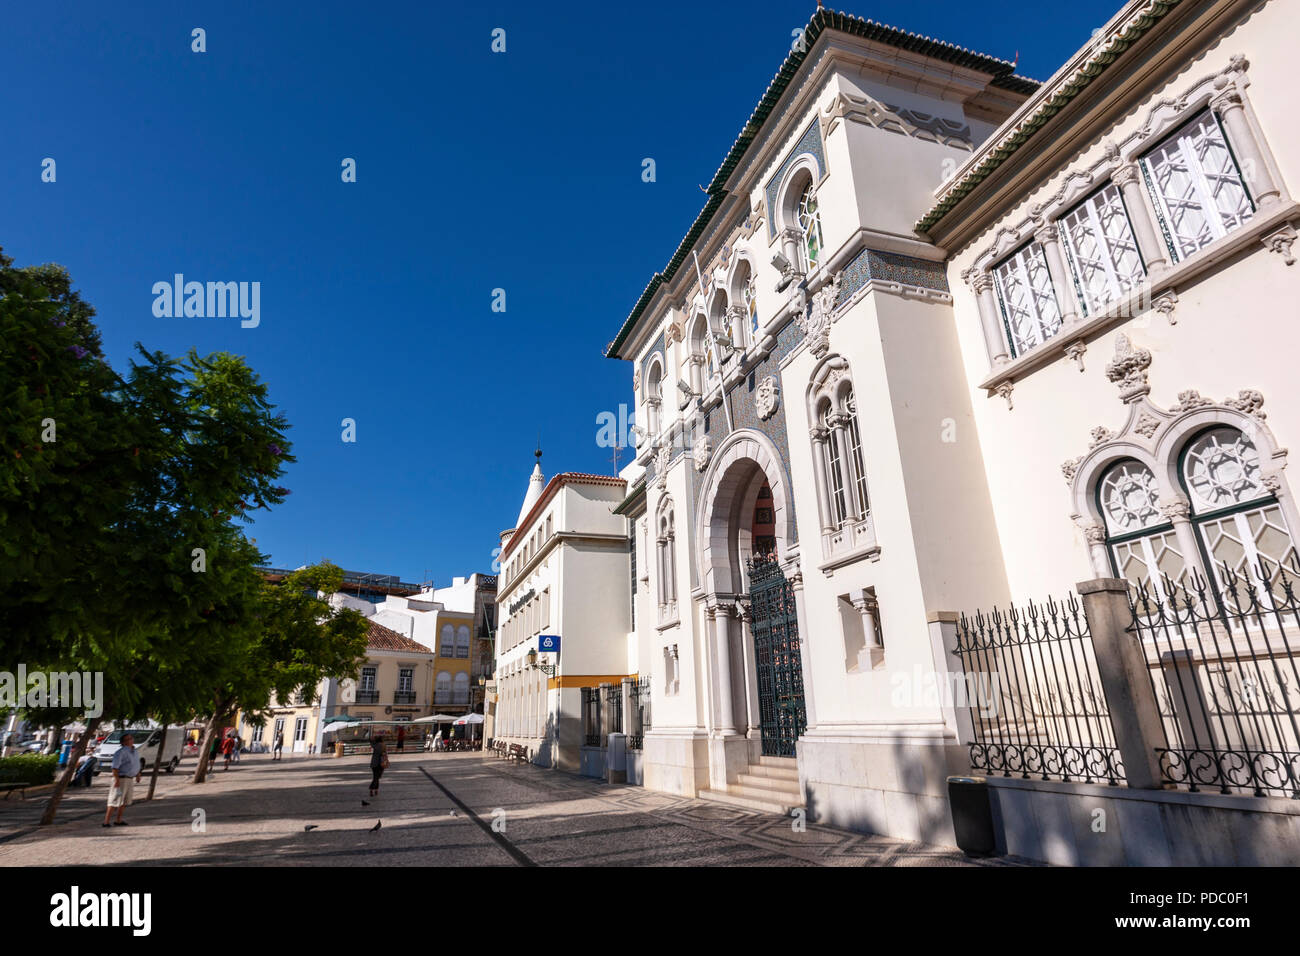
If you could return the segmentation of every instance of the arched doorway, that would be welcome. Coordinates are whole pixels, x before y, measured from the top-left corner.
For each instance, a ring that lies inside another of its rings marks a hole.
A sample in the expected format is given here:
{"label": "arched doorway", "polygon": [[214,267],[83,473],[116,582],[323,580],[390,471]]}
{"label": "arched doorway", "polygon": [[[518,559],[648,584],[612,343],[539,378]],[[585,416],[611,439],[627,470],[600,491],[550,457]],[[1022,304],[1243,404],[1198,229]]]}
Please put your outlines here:
{"label": "arched doorway", "polygon": [[[729,437],[720,448],[706,477],[698,515],[701,578],[710,608],[737,608],[741,614],[714,613],[712,660],[716,675],[715,730],[724,735],[758,724],[762,755],[794,757],[797,737],[806,729],[805,685],[795,593],[783,567],[793,540],[793,519],[787,488],[774,448],[763,434],[742,429]],[[749,634],[740,624],[749,621]]]}

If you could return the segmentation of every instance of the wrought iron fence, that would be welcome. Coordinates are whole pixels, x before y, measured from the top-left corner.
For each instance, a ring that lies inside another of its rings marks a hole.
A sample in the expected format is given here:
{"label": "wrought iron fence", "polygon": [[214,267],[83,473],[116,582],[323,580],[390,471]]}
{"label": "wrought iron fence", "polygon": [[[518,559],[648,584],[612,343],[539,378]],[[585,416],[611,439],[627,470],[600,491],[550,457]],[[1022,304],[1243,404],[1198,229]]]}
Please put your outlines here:
{"label": "wrought iron fence", "polygon": [[634,751],[642,750],[645,731],[651,727],[650,711],[651,695],[649,675],[644,675],[633,682],[630,689],[630,717],[631,725],[628,729],[627,742],[628,749]]}
{"label": "wrought iron fence", "polygon": [[587,746],[599,747],[601,742],[600,723],[601,709],[600,688],[581,688],[582,702],[582,709],[586,731],[584,741]]}
{"label": "wrought iron fence", "polygon": [[969,747],[972,768],[989,773],[1070,781],[1123,783],[1125,778],[1085,616],[1079,599],[1071,592],[1063,602],[1052,601],[961,617],[956,627],[957,651],[964,672],[953,676],[944,691],[951,694],[954,706],[969,708],[975,736]]}
{"label": "wrought iron fence", "polygon": [[603,729],[606,734],[613,733],[622,733],[623,727],[622,687],[621,682],[617,684],[612,684],[604,689],[604,709],[606,724]]}
{"label": "wrought iron fence", "polygon": [[1138,586],[1133,596],[1133,628],[1141,638],[1165,733],[1166,747],[1160,750],[1163,781],[1188,789],[1217,788],[1219,792],[1300,797],[1300,646],[1291,646],[1300,627],[1300,604],[1294,591],[1300,564],[1293,551],[1286,565],[1261,560],[1253,567],[1236,570],[1221,565],[1213,581],[1193,569],[1179,583],[1165,579],[1157,586]]}

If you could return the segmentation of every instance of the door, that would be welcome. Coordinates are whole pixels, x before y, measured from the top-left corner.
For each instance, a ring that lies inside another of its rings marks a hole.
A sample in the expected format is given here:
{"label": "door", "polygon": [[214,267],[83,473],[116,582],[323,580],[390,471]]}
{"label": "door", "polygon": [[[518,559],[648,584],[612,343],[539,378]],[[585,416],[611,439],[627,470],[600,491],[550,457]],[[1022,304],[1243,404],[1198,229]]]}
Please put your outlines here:
{"label": "door", "polygon": [[295,723],[294,736],[292,748],[292,753],[301,753],[306,751],[306,739],[308,718],[304,717],[297,717]]}
{"label": "door", "polygon": [[802,669],[796,607],[793,591],[773,555],[759,554],[748,562],[753,635],[759,700],[762,752],[766,756],[795,757],[797,738],[807,727],[802,678]]}

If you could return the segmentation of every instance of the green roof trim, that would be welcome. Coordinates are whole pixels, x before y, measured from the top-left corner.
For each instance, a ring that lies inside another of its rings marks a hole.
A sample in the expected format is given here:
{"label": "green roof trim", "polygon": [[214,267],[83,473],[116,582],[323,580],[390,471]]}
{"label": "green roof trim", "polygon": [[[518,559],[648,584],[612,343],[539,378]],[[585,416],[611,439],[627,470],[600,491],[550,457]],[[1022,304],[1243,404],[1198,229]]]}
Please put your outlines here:
{"label": "green roof trim", "polygon": [[1038,81],[1015,75],[1013,63],[920,35],[841,12],[819,9],[804,29],[804,49],[790,51],[706,189],[709,198],[665,268],[654,274],[615,338],[607,347],[605,354],[610,358],[620,358],[618,353],[659,287],[674,277],[692,247],[708,226],[727,195],[725,184],[740,163],[817,40],[825,32],[833,30],[992,75],[991,85],[1027,96],[1039,88]]}
{"label": "green roof trim", "polygon": [[949,214],[961,201],[1017,151],[1040,129],[1098,77],[1182,0],[1150,0],[1113,31],[1113,35],[1075,69],[1048,88],[1045,96],[1023,119],[1009,118],[1010,130],[999,139],[991,138],[982,150],[988,150],[979,163],[953,185],[915,225],[917,232],[926,233]]}
{"label": "green roof trim", "polygon": [[646,496],[646,478],[644,473],[633,485],[629,493],[613,510],[613,514],[622,516],[634,505],[640,501],[644,501]]}

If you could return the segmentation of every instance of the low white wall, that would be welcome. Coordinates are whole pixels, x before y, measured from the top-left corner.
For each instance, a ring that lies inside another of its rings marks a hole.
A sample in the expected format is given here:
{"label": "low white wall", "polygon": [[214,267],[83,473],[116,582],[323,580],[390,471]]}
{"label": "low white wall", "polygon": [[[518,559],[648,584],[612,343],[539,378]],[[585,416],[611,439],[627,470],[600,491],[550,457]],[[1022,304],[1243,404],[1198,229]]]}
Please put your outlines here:
{"label": "low white wall", "polygon": [[989,777],[990,793],[999,852],[1062,865],[1095,866],[1300,866],[1300,801],[1200,792],[1138,790],[1102,785]]}

